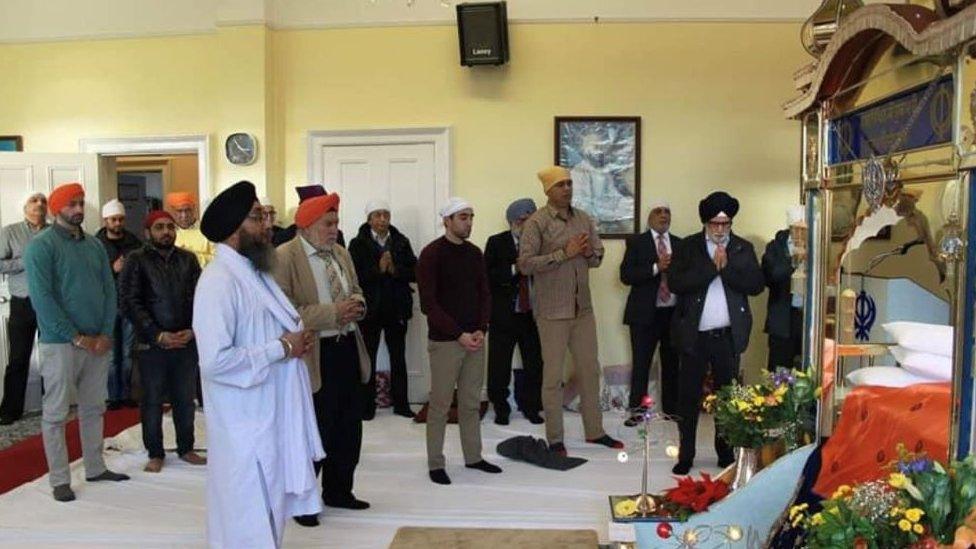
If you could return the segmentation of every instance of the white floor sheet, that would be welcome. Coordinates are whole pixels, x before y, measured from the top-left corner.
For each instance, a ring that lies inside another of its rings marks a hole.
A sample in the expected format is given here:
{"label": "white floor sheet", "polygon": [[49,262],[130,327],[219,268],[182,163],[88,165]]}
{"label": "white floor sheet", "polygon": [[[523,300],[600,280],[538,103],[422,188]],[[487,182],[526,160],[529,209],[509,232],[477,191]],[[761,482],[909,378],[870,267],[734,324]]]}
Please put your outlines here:
{"label": "white floor sheet", "polygon": [[[620,461],[619,451],[583,443],[580,416],[570,412],[565,413],[566,444],[570,454],[591,460],[570,472],[548,470],[497,456],[494,446],[508,437],[522,435],[543,436],[543,426],[532,425],[516,412],[509,427],[496,426],[490,410],[482,422],[485,458],[505,470],[496,476],[464,468],[456,425],[448,426],[445,449],[452,486],[434,485],[427,477],[423,426],[380,409],[375,420],[364,423],[364,445],[355,483],[355,494],[373,505],[366,512],[326,508],[318,528],[303,528],[290,521],[285,536],[285,547],[387,548],[399,526],[489,527],[495,528],[595,528],[602,542],[608,541],[608,494],[636,493],[640,485],[642,448],[636,429],[622,427],[623,416],[612,412],[605,414],[606,432],[627,442],[628,460]],[[68,504],[53,501],[46,476],[0,496],[0,547],[58,548],[97,547],[205,547],[205,468],[188,466],[169,452],[162,474],[142,473],[146,458],[138,424],[106,442],[109,468],[132,475],[130,482],[86,484],[80,460],[72,464],[73,486],[79,499]],[[677,441],[677,429],[670,423],[652,449],[650,485],[654,492],[675,484],[669,471],[674,461],[665,455],[665,447]],[[703,415],[699,431],[697,468],[714,474],[717,470],[712,442],[712,418]],[[197,447],[205,447],[203,412],[196,419]],[[164,419],[167,449],[175,446],[170,416]]]}

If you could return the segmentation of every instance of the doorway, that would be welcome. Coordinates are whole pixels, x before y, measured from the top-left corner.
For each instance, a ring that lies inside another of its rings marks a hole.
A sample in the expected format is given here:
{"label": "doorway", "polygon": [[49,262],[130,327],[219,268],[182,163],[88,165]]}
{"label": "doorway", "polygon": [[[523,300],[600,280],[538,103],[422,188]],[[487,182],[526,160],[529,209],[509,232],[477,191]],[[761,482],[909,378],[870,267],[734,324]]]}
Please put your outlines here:
{"label": "doorway", "polygon": [[[322,183],[330,192],[341,193],[344,215],[340,217],[340,227],[351,241],[366,220],[364,208],[369,200],[384,199],[391,205],[391,223],[410,240],[414,253],[418,255],[423,247],[442,234],[443,229],[437,215],[437,208],[449,197],[450,153],[450,130],[446,128],[421,128],[404,130],[338,131],[310,132],[309,137],[309,183]],[[406,348],[409,400],[414,403],[425,402],[429,388],[429,364],[427,352],[427,328],[425,316],[421,313],[418,295],[414,294],[414,314],[408,325]],[[378,371],[389,370],[389,355],[382,338],[376,361]]]}

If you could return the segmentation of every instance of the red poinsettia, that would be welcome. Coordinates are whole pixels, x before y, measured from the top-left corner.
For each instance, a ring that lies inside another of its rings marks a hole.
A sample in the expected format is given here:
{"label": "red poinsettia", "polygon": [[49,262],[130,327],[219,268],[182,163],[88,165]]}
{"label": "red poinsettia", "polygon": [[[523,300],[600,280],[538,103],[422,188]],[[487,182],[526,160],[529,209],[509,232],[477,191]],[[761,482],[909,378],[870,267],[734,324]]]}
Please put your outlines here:
{"label": "red poinsettia", "polygon": [[701,512],[707,510],[709,506],[725,497],[729,492],[728,484],[721,480],[714,480],[706,473],[702,473],[700,481],[688,476],[678,479],[678,485],[665,491],[665,499],[669,502],[689,508],[694,512]]}

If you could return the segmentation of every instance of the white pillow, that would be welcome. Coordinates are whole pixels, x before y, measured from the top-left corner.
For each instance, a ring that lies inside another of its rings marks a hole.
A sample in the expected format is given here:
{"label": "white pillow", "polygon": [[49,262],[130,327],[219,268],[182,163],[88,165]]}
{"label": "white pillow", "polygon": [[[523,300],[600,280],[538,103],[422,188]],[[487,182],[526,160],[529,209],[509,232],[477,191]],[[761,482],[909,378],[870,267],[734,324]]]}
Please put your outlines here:
{"label": "white pillow", "polygon": [[885,323],[882,326],[896,344],[907,349],[951,357],[953,348],[953,326],[903,321]]}
{"label": "white pillow", "polygon": [[903,369],[910,373],[937,381],[952,381],[952,361],[950,357],[917,351],[898,346],[889,347],[889,351]]}
{"label": "white pillow", "polygon": [[871,367],[866,367],[855,370],[846,376],[847,381],[852,385],[857,386],[867,385],[872,386],[893,387],[898,388],[921,383],[932,383],[934,380],[921,377],[908,372],[902,368],[887,366],[875,366]]}

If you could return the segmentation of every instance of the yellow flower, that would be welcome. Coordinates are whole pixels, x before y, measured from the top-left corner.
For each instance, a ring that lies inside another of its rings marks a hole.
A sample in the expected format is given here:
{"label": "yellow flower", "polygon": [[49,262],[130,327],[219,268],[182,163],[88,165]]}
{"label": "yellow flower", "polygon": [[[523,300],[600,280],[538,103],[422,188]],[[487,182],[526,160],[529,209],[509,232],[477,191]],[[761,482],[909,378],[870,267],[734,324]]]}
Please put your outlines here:
{"label": "yellow flower", "polygon": [[889,516],[894,517],[898,516],[904,512],[901,508],[896,506],[892,508],[889,514]]}
{"label": "yellow flower", "polygon": [[764,398],[761,396],[754,396],[752,400],[752,404],[757,407],[762,406],[764,402]]}
{"label": "yellow flower", "polygon": [[636,514],[637,510],[637,504],[635,500],[631,499],[625,499],[615,504],[614,509],[615,513],[619,516],[626,517]]}
{"label": "yellow flower", "polygon": [[924,516],[924,511],[918,508],[910,508],[905,513],[905,517],[912,522],[918,523],[921,518],[923,514]]}
{"label": "yellow flower", "polygon": [[901,519],[898,523],[898,527],[903,531],[909,532],[912,528],[912,524],[909,521],[905,519]]}
{"label": "yellow flower", "polygon": [[814,396],[817,398],[821,397],[822,393],[822,389],[821,387],[817,387],[814,392]]}
{"label": "yellow flower", "polygon": [[786,385],[781,385],[775,389],[773,393],[776,396],[781,398],[786,394],[788,390],[788,386]]}
{"label": "yellow flower", "polygon": [[907,478],[904,474],[900,473],[891,473],[888,480],[889,485],[895,488],[902,488],[906,486],[909,482]]}
{"label": "yellow flower", "polygon": [[716,399],[717,401],[717,396],[714,394],[709,394],[705,399],[705,401],[706,403],[715,401]]}
{"label": "yellow flower", "polygon": [[835,515],[840,515],[840,509],[837,507],[831,507],[829,510],[829,512]]}
{"label": "yellow flower", "polygon": [[852,489],[849,485],[840,485],[835,491],[831,497],[831,499],[838,499],[842,498],[851,493]]}
{"label": "yellow flower", "polygon": [[809,506],[806,502],[798,505],[792,506],[789,511],[789,517],[792,519],[798,515],[802,514]]}
{"label": "yellow flower", "polygon": [[750,404],[742,400],[736,400],[732,402],[735,404],[739,411],[746,411],[750,409]]}
{"label": "yellow flower", "polygon": [[816,526],[824,524],[825,522],[824,518],[823,518],[821,513],[816,513],[811,517],[810,522],[811,525]]}
{"label": "yellow flower", "polygon": [[912,528],[913,531],[917,534],[923,534],[925,530],[924,531],[924,527],[920,524],[915,524]]}

